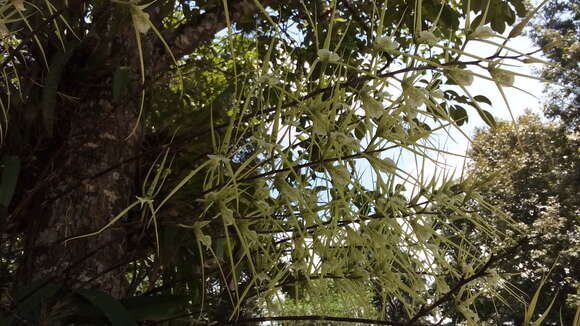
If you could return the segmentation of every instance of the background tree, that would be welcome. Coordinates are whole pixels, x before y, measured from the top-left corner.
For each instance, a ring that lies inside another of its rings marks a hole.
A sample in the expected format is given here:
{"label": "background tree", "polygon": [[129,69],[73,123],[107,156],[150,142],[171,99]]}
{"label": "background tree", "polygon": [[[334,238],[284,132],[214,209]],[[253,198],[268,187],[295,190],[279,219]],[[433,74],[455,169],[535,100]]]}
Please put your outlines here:
{"label": "background tree", "polygon": [[[513,261],[501,267],[516,294],[524,298],[531,298],[536,290],[538,281],[553,267],[540,300],[542,304],[538,309],[542,311],[556,297],[554,307],[544,323],[558,326],[562,317],[565,323],[572,323],[578,302],[578,285],[573,276],[579,273],[575,255],[578,250],[577,231],[578,202],[573,194],[578,193],[578,142],[577,135],[580,118],[579,101],[580,72],[578,66],[580,43],[580,8],[575,1],[549,1],[536,18],[529,33],[537,45],[541,47],[552,64],[544,66],[540,71],[542,77],[549,81],[545,101],[545,115],[550,118],[559,118],[556,124],[541,122],[538,116],[527,114],[520,118],[517,132],[509,123],[502,123],[500,128],[493,130],[480,130],[476,136],[471,156],[474,161],[471,172],[478,178],[490,179],[490,183],[482,193],[484,198],[503,207],[515,221],[525,224],[533,238],[527,245],[527,254],[516,255]],[[507,310],[505,306],[493,306],[492,301],[481,301],[480,313],[488,318],[505,323],[521,323],[524,305],[515,306]],[[505,291],[505,297],[511,296]]]}
{"label": "background tree", "polygon": [[[577,195],[580,191],[580,142],[577,135],[556,124],[542,122],[539,116],[527,112],[517,120],[517,130],[512,123],[500,122],[496,128],[477,131],[469,157],[473,160],[469,173],[479,180],[489,180],[488,184],[480,189],[481,196],[508,214],[512,220],[523,224],[527,239],[520,253],[512,256],[510,260],[498,265],[498,272],[509,284],[500,292],[504,299],[520,297],[527,303],[534,295],[541,279],[548,276],[538,301],[538,311],[545,311],[554,298],[554,306],[544,322],[545,325],[572,325],[579,302],[579,285],[577,276],[580,272],[577,256],[580,251],[578,240],[580,202]],[[476,306],[481,316],[500,325],[523,324],[525,303],[505,306],[495,304],[491,301],[482,300]],[[494,213],[489,212],[488,220],[496,222]]]}
{"label": "background tree", "polygon": [[[2,35],[2,194],[2,293],[0,322],[10,325],[98,324],[129,325],[153,323],[172,325],[260,322],[260,300],[271,303],[278,290],[293,287],[308,294],[318,280],[337,279],[338,290],[360,300],[368,299],[368,287],[377,289],[378,310],[365,319],[340,320],[400,325],[425,324],[442,317],[440,307],[452,300],[467,323],[477,323],[472,300],[494,287],[491,268],[519,246],[507,246],[498,252],[484,251],[444,216],[450,212],[491,239],[505,238],[506,229],[489,228],[482,217],[467,211],[464,203],[474,197],[474,184],[458,192],[444,175],[431,178],[410,175],[394,161],[399,152],[429,160],[432,135],[465,121],[468,103],[492,125],[493,120],[467,88],[474,78],[468,65],[503,88],[513,85],[513,74],[503,68],[506,62],[524,62],[530,55],[500,51],[486,59],[463,52],[465,44],[493,36],[527,14],[521,1],[356,1],[161,1],[10,1],[0,2],[0,31]],[[359,161],[369,162],[373,183],[363,181]],[[523,25],[517,25],[510,37],[516,36]]]}
{"label": "background tree", "polygon": [[541,76],[549,81],[557,83],[548,88],[549,94],[545,109],[547,117],[560,118],[563,124],[569,128],[577,131],[580,126],[580,69],[577,63],[580,61],[580,7],[577,1],[570,1],[558,0],[548,2],[534,23],[534,28],[530,30],[530,35],[537,45],[543,49],[545,54],[554,65],[546,66],[541,71]]}

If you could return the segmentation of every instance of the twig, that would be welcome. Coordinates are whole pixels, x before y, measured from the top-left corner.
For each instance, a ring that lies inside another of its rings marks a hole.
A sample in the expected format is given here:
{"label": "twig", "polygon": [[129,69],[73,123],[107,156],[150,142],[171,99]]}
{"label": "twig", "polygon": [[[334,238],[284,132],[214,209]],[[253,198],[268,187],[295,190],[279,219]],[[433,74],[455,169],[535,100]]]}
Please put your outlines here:
{"label": "twig", "polygon": [[[405,323],[386,320],[369,319],[361,318],[339,317],[316,315],[307,315],[303,316],[287,316],[265,317],[250,318],[233,321],[229,321],[212,324],[210,323],[206,324],[209,326],[242,325],[253,323],[272,321],[328,321],[352,323],[358,323],[372,325],[379,325],[402,326],[409,325]],[[414,323],[413,326],[420,326],[425,324]]]}

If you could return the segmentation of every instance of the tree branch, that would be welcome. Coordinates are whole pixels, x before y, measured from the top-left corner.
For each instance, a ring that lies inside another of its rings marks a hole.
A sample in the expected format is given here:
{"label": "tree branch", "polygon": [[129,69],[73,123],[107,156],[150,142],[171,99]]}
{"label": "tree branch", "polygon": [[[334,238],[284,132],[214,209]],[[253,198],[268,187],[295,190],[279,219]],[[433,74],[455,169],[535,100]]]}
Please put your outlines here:
{"label": "tree branch", "polygon": [[[256,5],[256,1],[260,3],[262,7],[272,6],[278,4],[279,0],[241,0],[236,1],[227,1],[228,8],[228,12],[221,6],[217,6],[213,9],[204,13],[197,22],[182,25],[171,34],[166,37],[175,57],[179,58],[192,52],[202,43],[210,40],[219,32],[227,27],[227,22],[226,17],[229,17],[230,22],[234,23],[251,16],[260,13],[261,9]],[[161,43],[159,46],[164,47]]]}
{"label": "tree branch", "polygon": [[[275,105],[262,110],[250,113],[242,117],[242,121],[248,121],[252,118],[258,116],[271,114],[280,108],[284,109],[296,106],[302,102],[318,95],[336,88],[341,88],[345,89],[351,87],[355,87],[365,82],[377,79],[393,77],[397,75],[409,72],[424,71],[442,71],[449,68],[464,66],[477,66],[482,63],[497,59],[508,59],[517,60],[525,55],[492,55],[482,60],[460,61],[456,61],[440,64],[439,66],[427,65],[422,65],[414,67],[407,67],[392,71],[379,74],[374,76],[370,75],[359,76],[336,84],[314,90],[309,93],[299,97],[295,100],[288,101],[279,106]],[[191,135],[192,139],[201,137],[213,131],[220,130],[228,126],[228,122],[214,126],[205,130],[200,131]],[[529,56],[536,51],[524,54]]]}
{"label": "tree branch", "polygon": [[[272,321],[328,321],[352,323],[358,323],[372,325],[381,325],[400,326],[409,325],[405,323],[386,320],[369,319],[361,318],[338,317],[315,315],[310,316],[306,315],[307,316],[287,316],[263,317],[242,319],[235,321],[228,321],[215,324],[211,326],[239,325],[243,325],[253,323]],[[412,326],[417,326],[426,325],[426,324],[413,323]]]}
{"label": "tree branch", "polygon": [[428,315],[432,311],[436,308],[452,299],[454,294],[460,290],[464,286],[470,282],[488,275],[489,269],[500,260],[510,255],[524,243],[527,238],[523,238],[517,243],[500,254],[492,254],[486,263],[481,267],[472,275],[468,277],[464,277],[452,288],[431,304],[422,306],[419,311],[409,321],[405,326],[413,326],[417,320]]}

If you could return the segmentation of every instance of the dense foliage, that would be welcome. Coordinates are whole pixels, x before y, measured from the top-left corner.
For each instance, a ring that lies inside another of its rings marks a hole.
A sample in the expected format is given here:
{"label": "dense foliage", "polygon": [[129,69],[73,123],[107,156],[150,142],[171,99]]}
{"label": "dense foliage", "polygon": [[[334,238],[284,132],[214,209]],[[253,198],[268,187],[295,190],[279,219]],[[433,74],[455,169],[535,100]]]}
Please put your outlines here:
{"label": "dense foliage", "polygon": [[[541,279],[547,277],[538,302],[538,310],[543,311],[554,301],[554,306],[543,324],[550,325],[572,325],[576,309],[580,302],[578,277],[580,270],[578,256],[580,252],[579,233],[580,198],[576,195],[580,192],[580,140],[577,135],[554,124],[543,123],[538,116],[528,113],[518,119],[517,130],[512,123],[502,122],[492,130],[480,130],[475,137],[470,155],[473,161],[470,174],[482,180],[489,180],[488,184],[480,189],[482,196],[509,214],[512,219],[523,224],[528,240],[522,244],[522,250],[508,261],[498,266],[498,271],[509,284],[500,294],[505,298],[512,297],[511,290],[523,301],[509,306],[495,305],[490,301],[481,300],[477,309],[482,315],[499,324],[523,324],[525,303],[533,296]],[[488,220],[493,221],[495,216],[491,213]]]}
{"label": "dense foliage", "polygon": [[[505,64],[538,60],[529,55],[504,48],[531,18],[521,0],[461,1],[393,1],[159,0],[151,2],[108,0],[79,1],[13,0],[0,2],[1,59],[3,78],[0,88],[2,150],[0,292],[0,322],[7,325],[110,324],[219,325],[276,320],[324,320],[400,325],[422,325],[452,320],[473,325],[479,322],[474,300],[501,285],[493,268],[522,248],[510,235],[525,232],[504,215],[501,229],[470,209],[469,202],[493,209],[476,192],[481,183],[471,177],[454,182],[444,169],[429,175],[422,172],[426,161],[440,165],[432,155],[440,150],[433,140],[439,135],[466,122],[469,110],[494,126],[493,115],[484,109],[488,99],[468,91],[474,78],[492,79],[500,90],[513,85],[514,77]],[[311,298],[328,286],[359,309],[354,316],[273,316],[284,297]],[[499,50],[488,58],[464,52],[467,42],[487,42]],[[398,159],[414,159],[418,173],[413,174]],[[511,32],[505,41],[497,36],[510,26]],[[529,310],[525,321],[542,319]],[[482,247],[481,241],[503,245]]]}
{"label": "dense foliage", "polygon": [[553,65],[544,67],[542,71],[542,77],[550,81],[552,85],[548,88],[549,94],[549,99],[546,104],[546,113],[548,117],[560,118],[562,123],[571,129],[579,130],[580,126],[580,67],[578,63],[580,59],[580,4],[576,1],[558,0],[548,2],[537,18],[530,33],[537,45],[541,47]]}

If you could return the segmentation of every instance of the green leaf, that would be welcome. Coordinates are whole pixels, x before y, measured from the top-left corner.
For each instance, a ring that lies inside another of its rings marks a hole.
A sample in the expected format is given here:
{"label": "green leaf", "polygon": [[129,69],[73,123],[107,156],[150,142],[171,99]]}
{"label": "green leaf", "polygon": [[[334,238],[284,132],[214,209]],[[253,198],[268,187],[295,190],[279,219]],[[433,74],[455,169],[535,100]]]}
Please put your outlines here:
{"label": "green leaf", "polygon": [[446,90],[445,92],[444,90],[445,98],[450,100],[454,100],[454,99],[459,97],[459,93],[458,95],[457,92],[456,92],[452,90]]}
{"label": "green leaf", "polygon": [[543,313],[536,321],[531,324],[531,326],[540,326],[545,318],[547,317],[554,304],[557,297],[557,293],[553,298],[551,302],[544,312]]}
{"label": "green leaf", "polygon": [[3,210],[7,210],[11,201],[12,200],[17,183],[20,171],[20,159],[15,156],[5,156],[2,161],[1,168],[2,166],[2,174],[0,182],[0,206]]}
{"label": "green leaf", "polygon": [[113,326],[137,326],[137,323],[120,301],[101,291],[89,289],[82,289],[75,291],[80,295],[86,299],[96,307],[100,309],[109,320]]}
{"label": "green leaf", "polygon": [[527,15],[527,11],[523,1],[519,0],[510,0],[509,2],[511,3],[516,10],[517,15],[520,17],[524,17]]}
{"label": "green leaf", "polygon": [[2,314],[0,312],[0,326],[10,326],[11,322],[11,319],[6,317]]}
{"label": "green leaf", "polygon": [[51,60],[48,73],[44,85],[42,92],[42,113],[44,126],[49,136],[52,136],[55,118],[55,110],[58,87],[63,74],[64,69],[74,50],[74,47],[70,47],[68,51],[61,50],[56,53]]}
{"label": "green leaf", "polygon": [[486,97],[482,95],[478,95],[474,96],[474,99],[479,102],[485,103],[491,106],[492,104],[492,102]]}
{"label": "green leaf", "polygon": [[508,22],[513,14],[510,8],[503,5],[503,3],[494,1],[490,6],[486,21],[487,22],[491,22],[491,26],[493,30],[501,34],[505,31],[506,26],[506,22]]}
{"label": "green leaf", "polygon": [[115,72],[113,76],[113,83],[112,88],[114,101],[120,98],[126,93],[129,81],[129,68],[124,66],[120,66]]}
{"label": "green leaf", "polygon": [[450,108],[450,114],[452,118],[458,126],[462,126],[464,123],[468,122],[468,116],[467,112],[463,107],[455,105]]}
{"label": "green leaf", "polygon": [[470,25],[470,29],[469,31],[470,33],[474,31],[476,28],[482,24],[483,14],[484,13],[480,14],[474,18]]}
{"label": "green leaf", "polygon": [[191,298],[187,296],[169,295],[161,295],[159,296],[142,296],[123,299],[121,301],[126,308],[135,320],[139,321],[143,321],[147,320],[152,321],[158,321],[171,318],[183,311],[183,307]]}
{"label": "green leaf", "polygon": [[47,282],[44,280],[39,280],[34,282],[30,285],[24,288],[19,290],[16,296],[16,300],[18,303],[16,309],[19,316],[30,321],[39,319],[40,305],[56,295],[61,288],[60,284]]}
{"label": "green leaf", "polygon": [[503,34],[505,30],[505,21],[499,18],[495,19],[494,18],[491,22],[491,26],[493,30],[501,34]]}
{"label": "green leaf", "polygon": [[365,123],[361,121],[362,122],[359,122],[355,128],[354,133],[356,138],[360,140],[365,137],[366,131],[367,130],[366,127]]}
{"label": "green leaf", "polygon": [[491,113],[485,110],[481,110],[477,109],[477,111],[480,116],[485,123],[489,126],[493,128],[495,128],[497,124],[496,123],[495,119]]}

